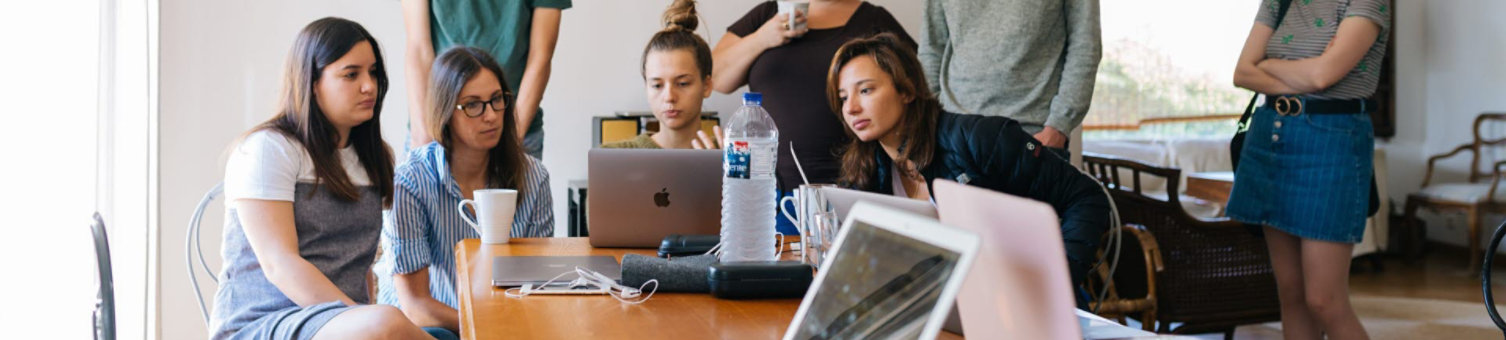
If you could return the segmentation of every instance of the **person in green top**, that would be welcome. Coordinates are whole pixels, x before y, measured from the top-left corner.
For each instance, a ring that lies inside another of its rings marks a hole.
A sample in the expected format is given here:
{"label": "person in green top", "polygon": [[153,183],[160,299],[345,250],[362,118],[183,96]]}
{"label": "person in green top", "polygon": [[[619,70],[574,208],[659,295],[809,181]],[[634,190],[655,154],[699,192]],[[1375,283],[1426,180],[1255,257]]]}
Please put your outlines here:
{"label": "person in green top", "polygon": [[655,117],[660,123],[660,131],[656,133],[646,133],[627,140],[603,144],[601,148],[666,149],[691,149],[719,148],[720,132],[719,127],[714,130],[717,138],[713,139],[701,130],[700,114],[704,100],[710,96],[712,90],[711,83],[712,60],[709,45],[693,31],[698,24],[693,0],[675,0],[663,15],[664,28],[651,38],[643,53],[641,71],[645,83],[646,97]]}
{"label": "person in green top", "polygon": [[[557,41],[562,10],[572,7],[572,0],[402,0],[404,23],[407,41],[406,52],[410,127],[414,121],[422,125],[430,69],[437,53],[456,45],[472,46],[485,50],[497,58],[504,70],[507,87],[519,90],[515,101],[518,132],[527,153],[541,160],[543,147],[542,110],[539,106],[550,76],[552,59]],[[434,139],[423,130],[410,128],[410,147],[425,145]]]}

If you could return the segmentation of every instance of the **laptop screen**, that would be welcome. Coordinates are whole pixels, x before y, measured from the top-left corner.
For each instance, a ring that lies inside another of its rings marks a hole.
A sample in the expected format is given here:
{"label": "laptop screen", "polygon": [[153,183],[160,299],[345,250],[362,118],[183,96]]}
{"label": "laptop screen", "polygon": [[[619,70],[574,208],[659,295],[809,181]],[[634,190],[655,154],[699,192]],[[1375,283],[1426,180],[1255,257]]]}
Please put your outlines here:
{"label": "laptop screen", "polygon": [[825,279],[815,291],[808,310],[798,324],[794,339],[914,338],[919,336],[959,260],[961,254],[853,219],[845,242],[832,257],[830,266],[823,268]]}

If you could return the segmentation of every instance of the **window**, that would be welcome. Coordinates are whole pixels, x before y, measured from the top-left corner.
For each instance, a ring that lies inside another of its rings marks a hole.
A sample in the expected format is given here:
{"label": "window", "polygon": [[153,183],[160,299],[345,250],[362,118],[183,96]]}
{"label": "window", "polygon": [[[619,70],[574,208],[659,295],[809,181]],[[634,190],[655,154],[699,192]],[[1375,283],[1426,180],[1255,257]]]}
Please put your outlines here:
{"label": "window", "polygon": [[0,312],[0,329],[6,329],[5,338],[92,339],[92,315],[97,293],[95,253],[90,226],[92,213],[102,212],[107,225],[114,281],[117,339],[147,338],[149,261],[147,221],[150,183],[146,170],[151,162],[147,155],[150,92],[148,60],[149,13],[155,13],[156,4],[150,0],[65,0],[16,2],[0,4],[0,41],[10,48],[0,58],[0,101],[4,103],[5,120],[0,125],[0,143],[7,145],[0,173],[6,179],[0,190],[0,215],[6,218],[5,236],[0,239],[0,258],[5,258],[10,278],[0,284],[0,300],[15,308]]}
{"label": "window", "polygon": [[1113,0],[1101,2],[1103,54],[1099,67],[1090,111],[1083,123],[1085,139],[1161,138],[1232,135],[1237,118],[1230,119],[1228,115],[1240,115],[1253,92],[1232,86],[1234,66],[1254,21],[1259,0],[1211,1],[1199,0],[1131,1],[1127,0]]}
{"label": "window", "polygon": [[8,52],[0,58],[0,74],[4,74],[0,102],[6,103],[4,130],[6,167],[5,212],[7,245],[0,247],[0,257],[7,259],[6,271],[13,274],[0,288],[7,304],[15,309],[0,315],[0,328],[6,329],[6,338],[91,338],[89,326],[95,294],[94,250],[88,219],[95,209],[98,127],[99,9],[97,1],[43,1],[0,5],[0,26]]}

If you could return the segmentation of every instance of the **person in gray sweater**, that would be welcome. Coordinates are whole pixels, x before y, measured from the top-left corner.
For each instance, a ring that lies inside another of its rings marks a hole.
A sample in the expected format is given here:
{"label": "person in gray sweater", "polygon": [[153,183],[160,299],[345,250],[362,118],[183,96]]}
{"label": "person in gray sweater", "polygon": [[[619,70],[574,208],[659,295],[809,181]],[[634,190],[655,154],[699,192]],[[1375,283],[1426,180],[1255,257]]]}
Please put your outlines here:
{"label": "person in gray sweater", "polygon": [[1088,110],[1092,95],[1097,67],[1101,57],[1101,44],[1098,0],[926,0],[923,28],[918,52],[932,92],[936,93],[946,111],[1010,117],[1020,122],[1026,130],[1046,146],[1057,149],[1066,149],[1069,134],[1080,125]]}

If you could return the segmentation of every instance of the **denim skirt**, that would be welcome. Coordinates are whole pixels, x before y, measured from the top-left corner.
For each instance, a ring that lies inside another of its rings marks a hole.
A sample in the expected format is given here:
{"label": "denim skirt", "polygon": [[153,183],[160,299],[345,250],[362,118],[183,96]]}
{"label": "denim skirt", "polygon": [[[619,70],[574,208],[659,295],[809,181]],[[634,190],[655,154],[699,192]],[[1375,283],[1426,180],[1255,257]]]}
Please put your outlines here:
{"label": "denim skirt", "polygon": [[1239,165],[1226,211],[1230,218],[1242,222],[1269,226],[1300,238],[1343,243],[1360,243],[1366,222],[1373,168],[1374,137],[1370,116],[1362,113],[1346,114],[1303,114],[1292,116],[1279,115],[1274,109],[1263,105],[1253,114],[1240,157]]}

